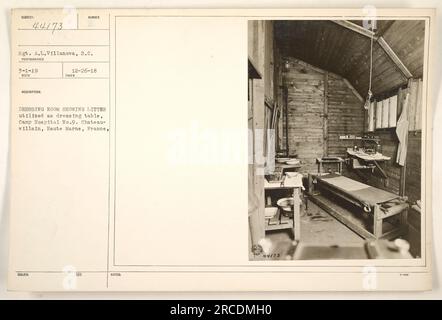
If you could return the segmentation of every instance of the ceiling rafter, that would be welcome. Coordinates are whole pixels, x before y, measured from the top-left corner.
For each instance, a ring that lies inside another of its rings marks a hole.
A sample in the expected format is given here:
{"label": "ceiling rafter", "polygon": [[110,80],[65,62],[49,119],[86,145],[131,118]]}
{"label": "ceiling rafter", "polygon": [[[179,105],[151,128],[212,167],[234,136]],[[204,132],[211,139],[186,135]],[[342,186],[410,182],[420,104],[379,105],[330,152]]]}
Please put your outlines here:
{"label": "ceiling rafter", "polygon": [[364,100],[357,90],[356,90],[350,82],[345,78],[343,78],[344,82],[347,86],[353,93],[361,102],[364,102]]}
{"label": "ceiling rafter", "polygon": [[395,64],[404,76],[408,79],[412,78],[413,76],[412,74],[400,59],[394,51],[388,44],[382,36],[377,36],[374,32],[367,29],[349,21],[345,20],[331,20],[335,23],[341,26],[358,33],[365,36],[369,38],[373,37],[373,39],[377,42],[387,55]]}
{"label": "ceiling rafter", "polygon": [[407,78],[408,79],[413,77],[412,73],[407,68],[396,54],[394,51],[388,44],[382,36],[380,37],[379,37],[377,41],[382,48],[385,52],[396,65],[400,70]]}
{"label": "ceiling rafter", "polygon": [[375,33],[363,27],[349,21],[345,20],[330,20],[337,24],[353,31],[363,35],[370,38],[373,37],[374,40],[378,40],[376,39],[378,38]]}

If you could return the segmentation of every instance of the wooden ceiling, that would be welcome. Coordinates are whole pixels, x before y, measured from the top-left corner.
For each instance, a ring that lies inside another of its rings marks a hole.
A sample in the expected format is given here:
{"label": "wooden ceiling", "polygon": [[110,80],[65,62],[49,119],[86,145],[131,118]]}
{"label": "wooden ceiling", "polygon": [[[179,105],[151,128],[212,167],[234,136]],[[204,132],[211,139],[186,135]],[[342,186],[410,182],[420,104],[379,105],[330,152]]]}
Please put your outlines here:
{"label": "wooden ceiling", "polygon": [[[296,58],[323,69],[340,75],[347,79],[364,98],[366,96],[369,84],[370,46],[370,37],[345,27],[332,21],[319,21],[305,20],[287,21],[275,21],[274,28],[276,44],[282,56],[288,56]],[[422,77],[423,71],[424,37],[425,24],[423,20],[378,20],[375,32],[375,37],[381,37],[415,79]],[[373,43],[373,71],[372,90],[375,95],[381,94],[406,83],[408,79],[404,72],[385,50],[385,45],[381,46],[376,39]],[[355,25],[362,26],[362,21],[349,21]]]}

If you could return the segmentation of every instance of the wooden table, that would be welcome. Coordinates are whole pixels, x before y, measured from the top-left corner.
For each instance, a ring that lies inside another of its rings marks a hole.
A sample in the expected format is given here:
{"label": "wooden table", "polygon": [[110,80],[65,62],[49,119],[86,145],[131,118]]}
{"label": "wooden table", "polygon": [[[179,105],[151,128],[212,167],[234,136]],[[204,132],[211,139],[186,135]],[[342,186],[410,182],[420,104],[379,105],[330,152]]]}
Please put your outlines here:
{"label": "wooden table", "polygon": [[318,173],[320,174],[322,173],[323,165],[324,164],[337,164],[338,166],[338,173],[342,174],[342,165],[345,161],[345,160],[339,157],[324,157],[322,158],[316,158],[316,161],[318,165]]}
{"label": "wooden table", "polygon": [[[294,201],[294,212],[292,220],[288,218],[282,221],[279,216],[280,223],[275,225],[270,225],[266,222],[265,230],[268,231],[272,230],[293,229],[294,240],[299,241],[301,232],[301,218],[300,213],[301,203],[302,203],[300,198],[302,191],[302,174],[298,179],[291,179],[285,178],[283,182],[271,183],[267,182],[267,180],[264,180],[264,186],[265,192],[265,196],[273,190],[292,190],[292,194]],[[278,214],[281,215],[281,210],[278,210]]]}
{"label": "wooden table", "polygon": [[[347,153],[352,160],[357,160],[353,162],[353,169],[371,169],[372,171],[376,168],[378,169],[384,179],[388,179],[387,175],[378,162],[389,161],[391,158],[383,155],[379,153],[373,154],[368,154],[362,151],[356,151],[352,149],[347,149]],[[365,164],[362,164],[358,161],[361,161]]]}
{"label": "wooden table", "polygon": [[292,172],[297,171],[297,169],[301,168],[301,164],[291,164],[279,163],[275,163],[275,169],[278,170],[278,169],[282,171],[282,175],[283,174],[286,172]]}
{"label": "wooden table", "polygon": [[[309,182],[313,182],[309,189],[309,199],[345,225],[365,239],[393,239],[405,234],[408,227],[407,219],[408,209],[408,205],[405,198],[398,195],[360,182],[338,174],[328,174],[324,175],[309,175]],[[390,218],[395,216],[398,223],[391,223]],[[350,207],[342,205],[342,201],[352,204]],[[337,203],[337,198],[343,200]]]}

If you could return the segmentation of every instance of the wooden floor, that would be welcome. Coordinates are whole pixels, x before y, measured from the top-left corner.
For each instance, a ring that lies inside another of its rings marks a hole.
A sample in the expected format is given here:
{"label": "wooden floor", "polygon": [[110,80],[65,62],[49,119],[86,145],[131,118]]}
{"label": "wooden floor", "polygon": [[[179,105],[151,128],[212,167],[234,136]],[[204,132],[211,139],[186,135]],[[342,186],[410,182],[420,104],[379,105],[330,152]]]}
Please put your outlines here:
{"label": "wooden floor", "polygon": [[[360,236],[351,230],[331,216],[325,211],[310,201],[308,201],[307,211],[304,204],[301,213],[301,241],[304,243],[331,245],[346,245],[350,244],[363,243],[364,241]],[[292,237],[291,230],[282,230],[280,231],[273,231],[266,234],[272,241],[282,241],[287,240]]]}

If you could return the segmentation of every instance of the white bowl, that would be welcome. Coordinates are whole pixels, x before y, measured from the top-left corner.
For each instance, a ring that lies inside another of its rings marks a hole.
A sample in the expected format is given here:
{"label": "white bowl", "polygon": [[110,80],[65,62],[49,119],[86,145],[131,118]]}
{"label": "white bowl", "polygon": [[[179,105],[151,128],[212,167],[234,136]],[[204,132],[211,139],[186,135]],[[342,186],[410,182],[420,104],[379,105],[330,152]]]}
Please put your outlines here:
{"label": "white bowl", "polygon": [[289,165],[296,165],[300,163],[301,162],[297,159],[292,159],[285,162],[285,163]]}

